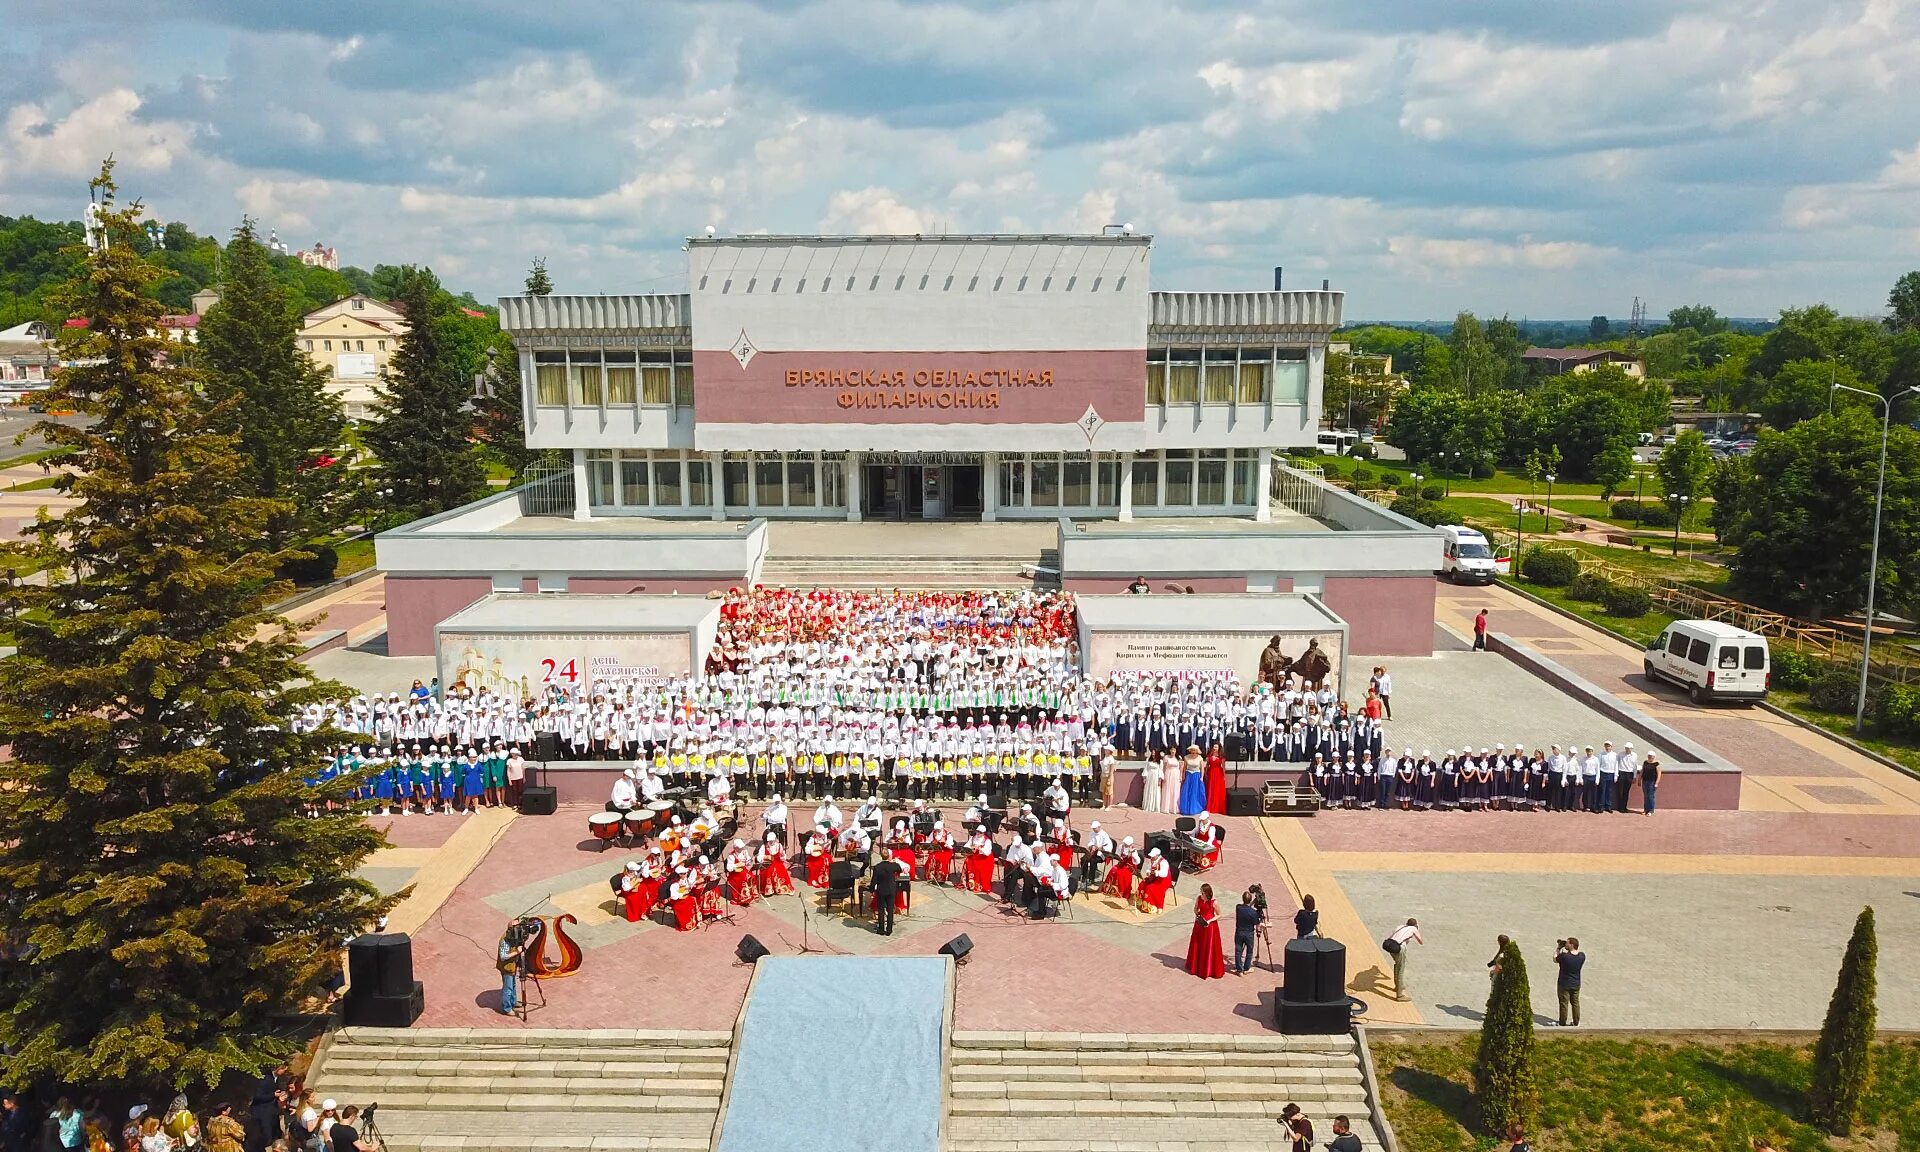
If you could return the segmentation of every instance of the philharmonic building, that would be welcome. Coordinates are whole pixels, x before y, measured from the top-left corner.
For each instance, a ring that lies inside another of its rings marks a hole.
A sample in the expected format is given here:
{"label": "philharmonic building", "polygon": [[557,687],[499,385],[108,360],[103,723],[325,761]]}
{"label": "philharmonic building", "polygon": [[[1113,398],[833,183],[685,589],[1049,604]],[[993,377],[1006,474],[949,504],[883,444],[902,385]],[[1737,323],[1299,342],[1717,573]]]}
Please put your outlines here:
{"label": "philharmonic building", "polygon": [[574,518],[1006,520],[1015,518],[1237,516],[1266,520],[1272,449],[1315,444],[1327,334],[1342,321],[1339,291],[1154,291],[1150,237],[1126,235],[781,236],[691,238],[685,292],[502,298],[500,319],[520,350],[528,446],[572,453]]}

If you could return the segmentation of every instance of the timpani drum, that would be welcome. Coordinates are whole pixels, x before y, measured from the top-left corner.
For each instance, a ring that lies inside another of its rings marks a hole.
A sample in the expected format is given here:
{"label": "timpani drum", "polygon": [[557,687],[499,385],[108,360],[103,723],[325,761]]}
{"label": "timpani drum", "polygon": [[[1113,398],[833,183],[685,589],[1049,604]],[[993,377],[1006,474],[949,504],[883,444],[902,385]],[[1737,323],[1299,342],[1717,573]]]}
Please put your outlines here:
{"label": "timpani drum", "polygon": [[622,814],[615,812],[600,812],[589,815],[590,832],[599,842],[602,851],[620,835],[623,819]]}
{"label": "timpani drum", "polygon": [[625,815],[624,830],[628,838],[644,838],[654,829],[654,817],[652,812],[637,809]]}

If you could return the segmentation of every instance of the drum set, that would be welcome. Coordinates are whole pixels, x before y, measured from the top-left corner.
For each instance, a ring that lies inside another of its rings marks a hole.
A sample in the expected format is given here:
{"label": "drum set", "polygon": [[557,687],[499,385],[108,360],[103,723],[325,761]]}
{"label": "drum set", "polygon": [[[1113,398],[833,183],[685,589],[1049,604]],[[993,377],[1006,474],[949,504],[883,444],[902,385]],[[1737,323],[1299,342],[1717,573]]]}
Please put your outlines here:
{"label": "drum set", "polygon": [[601,851],[617,843],[624,848],[668,829],[673,815],[680,814],[684,823],[693,815],[681,809],[676,801],[662,798],[624,812],[606,811],[589,814],[589,832],[599,843]]}

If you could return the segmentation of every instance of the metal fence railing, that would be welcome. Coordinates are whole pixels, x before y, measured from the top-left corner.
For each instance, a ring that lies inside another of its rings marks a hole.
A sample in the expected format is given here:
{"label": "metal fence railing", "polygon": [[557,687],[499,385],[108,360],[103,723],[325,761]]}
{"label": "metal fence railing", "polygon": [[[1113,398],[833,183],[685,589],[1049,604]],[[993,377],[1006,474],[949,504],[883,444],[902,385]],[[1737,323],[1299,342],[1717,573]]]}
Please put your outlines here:
{"label": "metal fence railing", "polygon": [[525,480],[517,489],[521,516],[558,516],[571,517],[575,510],[574,474],[571,465],[555,466],[530,467],[524,474]]}
{"label": "metal fence railing", "polygon": [[1270,501],[1297,513],[1308,516],[1317,516],[1321,513],[1325,489],[1328,485],[1323,469],[1319,465],[1301,464],[1281,454],[1275,454],[1271,474],[1269,496]]}

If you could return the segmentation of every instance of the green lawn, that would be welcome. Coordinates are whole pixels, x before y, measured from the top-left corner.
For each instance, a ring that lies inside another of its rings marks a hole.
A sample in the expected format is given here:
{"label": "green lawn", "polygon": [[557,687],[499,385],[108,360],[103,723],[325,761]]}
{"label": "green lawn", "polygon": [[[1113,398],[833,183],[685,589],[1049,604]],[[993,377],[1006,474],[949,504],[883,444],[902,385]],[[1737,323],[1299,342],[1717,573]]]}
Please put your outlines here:
{"label": "green lawn", "polygon": [[7,487],[6,492],[27,492],[53,489],[58,480],[58,477],[50,475],[20,482]]}
{"label": "green lawn", "polygon": [[[1537,1045],[1536,1077],[1543,1095],[1540,1120],[1528,1134],[1534,1148],[1554,1152],[1747,1152],[1754,1138],[1769,1138],[1781,1152],[1896,1152],[1920,1151],[1920,1041],[1905,1038],[1876,1046],[1876,1074],[1862,1119],[1876,1129],[1876,1138],[1834,1143],[1797,1119],[1810,1078],[1811,1046],[1752,1042],[1731,1043],[1598,1039],[1542,1034]],[[1472,1132],[1471,1068],[1478,1035],[1417,1037],[1398,1034],[1376,1037],[1371,1045],[1387,1112],[1402,1148],[1419,1152],[1481,1152],[1497,1144]]]}
{"label": "green lawn", "polygon": [[[1523,474],[1500,468],[1490,477],[1474,478],[1455,473],[1450,478],[1444,470],[1427,464],[1401,461],[1357,461],[1351,458],[1320,455],[1302,461],[1320,466],[1328,477],[1348,477],[1356,465],[1370,468],[1376,476],[1389,472],[1405,475],[1418,471],[1426,482],[1438,483],[1461,492],[1535,495],[1544,499],[1546,491],[1545,481],[1535,484]],[[1601,485],[1563,480],[1552,485],[1556,506],[1562,495],[1599,497]]]}
{"label": "green lawn", "polygon": [[340,542],[334,545],[338,561],[335,571],[336,578],[347,576],[371,567],[374,562],[374,540],[370,537],[361,537]]}
{"label": "green lawn", "polygon": [[69,450],[65,448],[50,448],[39,451],[5,459],[0,461],[0,468],[37,463],[44,460],[50,460],[56,457],[66,454]]}
{"label": "green lawn", "polygon": [[1841,715],[1812,707],[1806,692],[1774,688],[1769,691],[1768,702],[1823,728],[1852,740],[1915,771],[1920,773],[1920,744],[1900,739],[1890,739],[1878,731],[1870,711],[1865,734],[1857,735],[1853,730],[1853,716],[1851,710]]}
{"label": "green lawn", "polygon": [[[1452,515],[1456,522],[1481,524],[1498,527],[1510,533],[1516,527],[1516,511],[1512,506],[1491,497],[1451,497],[1440,502]],[[1524,531],[1530,536],[1545,534],[1547,525],[1545,514],[1530,510],[1525,516]],[[1556,525],[1563,528],[1566,522],[1555,516]]]}
{"label": "green lawn", "polygon": [[1600,604],[1572,599],[1566,595],[1566,589],[1540,586],[1523,580],[1511,580],[1506,582],[1556,606],[1567,610],[1584,619],[1627,636],[1643,646],[1652,642],[1676,617],[1656,605],[1644,616],[1627,618],[1608,615]]}

